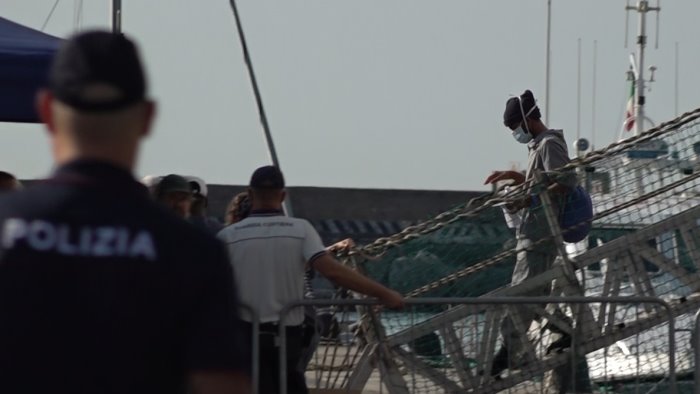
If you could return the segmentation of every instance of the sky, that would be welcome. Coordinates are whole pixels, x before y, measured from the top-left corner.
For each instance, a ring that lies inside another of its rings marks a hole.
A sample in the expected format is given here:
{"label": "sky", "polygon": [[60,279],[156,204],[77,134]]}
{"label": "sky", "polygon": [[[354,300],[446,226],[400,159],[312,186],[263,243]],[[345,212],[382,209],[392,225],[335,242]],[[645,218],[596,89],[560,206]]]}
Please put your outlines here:
{"label": "sky", "polygon": [[[238,5],[280,164],[290,186],[450,190],[487,190],[482,181],[494,170],[526,166],[527,147],[516,143],[501,122],[505,101],[531,88],[545,112],[545,82],[546,0],[238,0]],[[209,183],[245,185],[254,169],[270,161],[228,0],[123,0],[123,30],[139,44],[149,78],[151,96],[158,102],[158,115],[152,133],[142,148],[136,175],[175,173],[200,176]],[[617,140],[630,87],[625,77],[637,33],[637,14],[629,14],[628,45],[625,49],[625,0],[552,1],[551,89],[548,119],[550,128],[563,128],[570,147],[579,134],[599,148]],[[700,76],[695,71],[700,64],[700,3],[696,0],[662,1],[658,49],[654,49],[657,23],[653,13],[648,20],[649,34],[646,64],[657,66],[656,79],[647,93],[647,113],[657,124],[700,106]],[[45,177],[52,169],[52,159],[46,134],[41,125],[0,123],[0,167],[25,179]],[[79,29],[109,26],[109,0],[60,0],[43,31],[64,38]],[[1,16],[40,30],[56,0],[2,0]],[[593,103],[594,40],[597,44],[595,107]],[[578,94],[578,40],[581,44],[581,95]],[[676,42],[679,49],[678,74],[675,59]],[[675,78],[679,80],[677,109]]]}

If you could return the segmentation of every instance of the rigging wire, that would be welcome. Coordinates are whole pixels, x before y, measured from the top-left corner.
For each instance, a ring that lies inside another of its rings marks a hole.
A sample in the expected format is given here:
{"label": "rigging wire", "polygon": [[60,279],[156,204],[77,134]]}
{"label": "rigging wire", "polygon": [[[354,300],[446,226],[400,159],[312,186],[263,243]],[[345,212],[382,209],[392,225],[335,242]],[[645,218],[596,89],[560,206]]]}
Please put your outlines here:
{"label": "rigging wire", "polygon": [[41,31],[43,32],[45,28],[52,16],[60,0],[56,0],[45,20],[40,30]]}
{"label": "rigging wire", "polygon": [[74,7],[74,29],[77,31],[81,30],[82,26],[83,18],[83,0],[75,0]]}

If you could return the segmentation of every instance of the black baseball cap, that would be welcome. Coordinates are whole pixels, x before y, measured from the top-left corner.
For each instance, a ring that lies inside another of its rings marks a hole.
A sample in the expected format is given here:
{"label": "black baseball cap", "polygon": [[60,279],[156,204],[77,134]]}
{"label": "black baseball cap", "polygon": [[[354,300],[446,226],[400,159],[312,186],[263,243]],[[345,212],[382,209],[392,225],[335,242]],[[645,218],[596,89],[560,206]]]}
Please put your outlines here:
{"label": "black baseball cap", "polygon": [[507,101],[503,116],[504,120],[504,124],[508,127],[514,127],[518,125],[523,119],[522,113],[520,108],[519,97],[510,97]]}
{"label": "black baseball cap", "polygon": [[158,194],[161,195],[168,193],[177,192],[192,193],[191,185],[185,178],[179,175],[175,174],[170,174],[163,177],[160,181],[157,187],[158,189]]}
{"label": "black baseball cap", "polygon": [[285,187],[285,183],[283,175],[280,169],[275,166],[264,166],[255,170],[251,177],[249,186],[254,189],[282,189]]}
{"label": "black baseball cap", "polygon": [[[101,112],[118,110],[143,100],[146,94],[147,86],[143,68],[136,47],[132,41],[122,34],[105,31],[94,30],[79,33],[64,41],[54,57],[49,74],[49,89],[58,100],[78,110],[86,112]],[[95,90],[100,90],[100,94],[96,96]]]}
{"label": "black baseball cap", "polygon": [[524,120],[524,114],[527,118],[536,119],[541,119],[541,114],[533,94],[530,90],[526,90],[523,94],[518,97],[512,97],[507,100],[503,116],[504,120],[504,125],[514,129],[518,124]]}

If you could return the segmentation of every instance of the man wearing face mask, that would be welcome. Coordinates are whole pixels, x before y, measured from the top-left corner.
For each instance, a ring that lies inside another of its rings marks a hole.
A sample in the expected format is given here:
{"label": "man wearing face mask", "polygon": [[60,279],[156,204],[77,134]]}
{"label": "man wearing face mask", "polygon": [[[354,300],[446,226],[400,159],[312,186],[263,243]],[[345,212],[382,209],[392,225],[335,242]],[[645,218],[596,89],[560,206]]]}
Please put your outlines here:
{"label": "man wearing face mask", "polygon": [[[515,171],[495,171],[486,179],[485,184],[491,184],[509,179],[515,185],[526,183],[528,193],[526,197],[507,206],[510,212],[519,214],[521,221],[516,231],[517,243],[517,257],[510,285],[515,286],[550,269],[554,263],[558,253],[542,207],[532,189],[535,184],[535,172],[555,171],[569,163],[568,151],[562,130],[549,129],[541,120],[541,114],[531,90],[526,90],[521,96],[509,98],[504,113],[504,123],[518,143],[526,144],[528,149],[528,166],[525,174]],[[522,367],[524,345],[511,317],[505,317],[501,328],[504,344],[494,358],[492,370],[492,375],[497,378],[504,369]],[[548,181],[551,199],[557,212],[560,200],[578,184],[575,173],[569,172]],[[568,375],[572,368],[568,365],[554,371],[551,381],[555,392],[563,393],[570,389],[572,384]],[[547,351],[570,346],[571,337],[548,324],[544,327],[555,333],[556,340]],[[545,283],[519,295],[532,296],[548,296],[551,292],[551,283]],[[520,318],[526,330],[537,316],[528,309],[519,309]],[[577,383],[575,389],[581,389],[581,383]]]}

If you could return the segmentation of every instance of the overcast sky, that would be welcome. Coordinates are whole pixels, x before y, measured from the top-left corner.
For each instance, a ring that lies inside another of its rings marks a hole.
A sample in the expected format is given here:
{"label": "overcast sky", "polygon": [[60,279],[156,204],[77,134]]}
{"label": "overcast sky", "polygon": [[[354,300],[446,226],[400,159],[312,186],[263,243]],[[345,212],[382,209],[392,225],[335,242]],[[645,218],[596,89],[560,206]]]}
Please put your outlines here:
{"label": "overcast sky", "polygon": [[[279,158],[289,185],[421,189],[480,190],[489,171],[526,163],[526,147],[515,142],[502,124],[503,105],[509,96],[532,88],[544,111],[545,87],[546,0],[239,0],[239,8]],[[151,82],[151,95],[159,102],[159,112],[153,133],[143,148],[137,175],[176,173],[201,176],[210,183],[245,184],[254,168],[270,163],[228,0],[124,0],[123,30],[139,43]],[[636,35],[637,15],[630,15],[629,47],[625,49],[625,0],[553,1],[550,128],[563,128],[570,146],[577,136],[577,39],[582,39],[581,135],[601,147],[617,138],[629,89],[625,76]],[[678,109],[681,113],[700,106],[700,78],[696,71],[700,63],[700,1],[675,0],[661,2],[659,49],[654,49],[656,21],[651,15],[647,64],[657,65],[656,81],[647,94],[647,114],[658,123],[675,117],[675,42],[680,48]],[[26,179],[48,175],[52,164],[46,137],[41,126],[0,123],[0,167]],[[61,0],[44,31],[64,38],[77,28],[106,27],[109,22],[109,1],[83,0],[82,17],[77,19],[79,0]],[[1,16],[40,30],[55,0],[2,0]],[[593,40],[598,42],[596,121],[592,121]]]}

